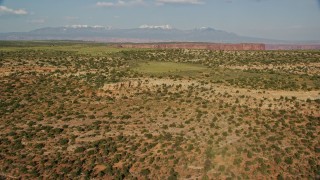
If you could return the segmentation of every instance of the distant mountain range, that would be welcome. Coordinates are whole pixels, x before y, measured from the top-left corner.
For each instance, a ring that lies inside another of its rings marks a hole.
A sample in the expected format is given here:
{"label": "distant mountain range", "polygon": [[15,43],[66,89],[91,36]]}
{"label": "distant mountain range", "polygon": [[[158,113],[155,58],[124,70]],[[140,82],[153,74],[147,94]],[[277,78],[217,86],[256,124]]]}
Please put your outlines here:
{"label": "distant mountain range", "polygon": [[181,30],[172,28],[168,25],[162,26],[152,26],[144,25],[139,28],[127,29],[115,29],[106,27],[98,26],[76,25],[71,26],[61,27],[50,27],[38,29],[28,32],[20,32],[0,33],[0,40],[81,40],[88,41],[111,42],[204,42],[227,43],[264,43],[281,42],[279,41],[271,40],[259,38],[247,37],[224,31],[206,27],[189,30]]}
{"label": "distant mountain range", "polygon": [[99,26],[77,25],[71,25],[73,26],[57,27],[50,27],[42,28],[26,32],[18,32],[0,33],[0,40],[73,40],[88,41],[103,42],[126,43],[141,43],[174,42],[192,42],[215,43],[260,43],[265,44],[266,49],[271,50],[303,49],[320,49],[320,41],[301,41],[297,42],[276,40],[259,38],[242,36],[221,30],[206,27],[188,30],[182,30],[173,28],[169,25],[155,26],[143,25],[138,28],[128,29],[116,29],[108,27]]}

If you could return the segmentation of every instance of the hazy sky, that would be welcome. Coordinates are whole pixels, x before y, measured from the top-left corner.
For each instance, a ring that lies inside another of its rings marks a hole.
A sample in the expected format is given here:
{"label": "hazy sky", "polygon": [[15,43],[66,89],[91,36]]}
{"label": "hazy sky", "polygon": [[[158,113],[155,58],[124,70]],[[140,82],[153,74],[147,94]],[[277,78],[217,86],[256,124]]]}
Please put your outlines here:
{"label": "hazy sky", "polygon": [[23,0],[0,0],[0,32],[18,31],[27,31],[43,27],[52,27],[72,25],[93,25],[109,26],[115,28],[135,28],[145,24],[150,25],[163,25],[167,24],[179,29],[190,29],[202,27],[209,27],[248,36],[288,40],[320,40],[320,0]]}

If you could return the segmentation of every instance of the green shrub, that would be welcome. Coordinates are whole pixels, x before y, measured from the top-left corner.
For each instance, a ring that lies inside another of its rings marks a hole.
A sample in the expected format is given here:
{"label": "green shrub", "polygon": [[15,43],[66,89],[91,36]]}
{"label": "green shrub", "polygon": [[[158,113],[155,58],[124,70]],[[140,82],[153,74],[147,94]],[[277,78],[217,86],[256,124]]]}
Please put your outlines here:
{"label": "green shrub", "polygon": [[141,170],[140,174],[144,176],[148,176],[150,174],[150,170],[148,169],[145,169]]}
{"label": "green shrub", "polygon": [[85,151],[85,148],[83,147],[77,147],[74,152],[76,153],[80,153]]}

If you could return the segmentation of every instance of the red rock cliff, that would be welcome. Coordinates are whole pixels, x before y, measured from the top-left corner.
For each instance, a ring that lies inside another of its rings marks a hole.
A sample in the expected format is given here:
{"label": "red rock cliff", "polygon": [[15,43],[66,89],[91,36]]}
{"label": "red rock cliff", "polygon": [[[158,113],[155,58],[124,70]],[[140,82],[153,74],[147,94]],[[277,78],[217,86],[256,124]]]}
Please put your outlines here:
{"label": "red rock cliff", "polygon": [[163,49],[198,49],[217,50],[265,50],[265,45],[263,44],[244,43],[238,44],[232,44],[212,43],[144,43],[140,44],[119,44],[115,45],[116,47],[129,48],[142,48]]}
{"label": "red rock cliff", "polygon": [[266,46],[266,50],[318,50],[320,49],[320,45],[318,44],[308,44],[310,45],[306,44],[305,45],[297,44],[285,44],[287,45],[281,44],[267,44]]}

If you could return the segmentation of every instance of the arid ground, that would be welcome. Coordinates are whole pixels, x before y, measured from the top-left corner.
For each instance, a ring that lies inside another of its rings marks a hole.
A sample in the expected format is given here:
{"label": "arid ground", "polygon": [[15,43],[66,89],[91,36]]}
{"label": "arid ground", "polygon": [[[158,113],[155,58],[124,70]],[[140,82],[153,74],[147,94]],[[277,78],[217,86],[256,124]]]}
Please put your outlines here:
{"label": "arid ground", "polygon": [[230,179],[317,179],[320,175],[320,51],[223,51],[172,49],[140,49],[118,48],[104,44],[55,41],[57,42],[0,42],[0,178],[43,179]]}

